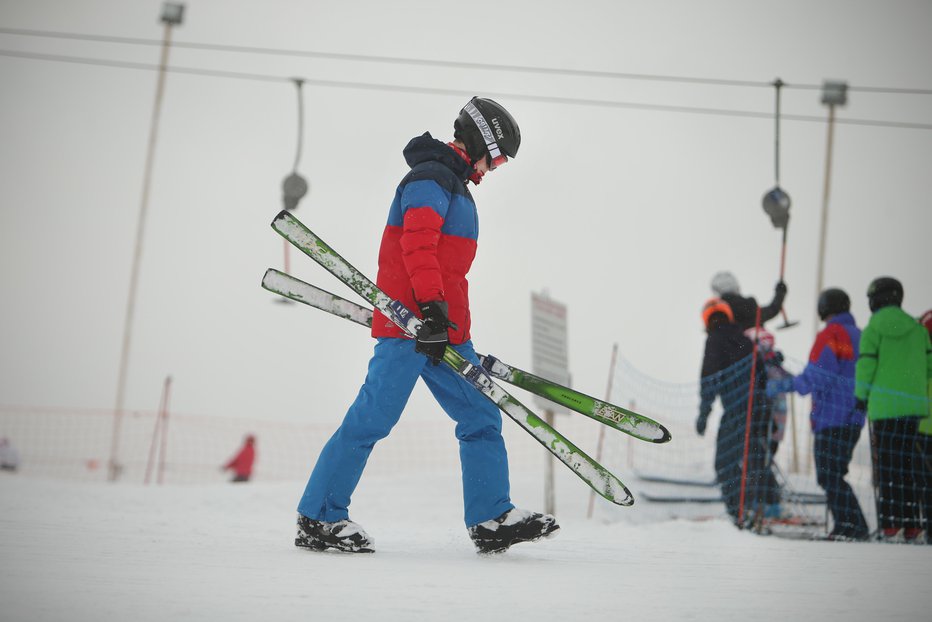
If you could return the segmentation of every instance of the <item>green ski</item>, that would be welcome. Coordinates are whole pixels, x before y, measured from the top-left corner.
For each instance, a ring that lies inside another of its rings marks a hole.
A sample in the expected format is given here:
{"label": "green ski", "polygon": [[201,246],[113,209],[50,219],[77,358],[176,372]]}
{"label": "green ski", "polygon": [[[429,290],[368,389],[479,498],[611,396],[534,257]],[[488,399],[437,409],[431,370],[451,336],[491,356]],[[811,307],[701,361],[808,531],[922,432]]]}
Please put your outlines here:
{"label": "green ski", "polygon": [[[498,385],[482,367],[473,365],[452,347],[447,347],[442,360],[454,371],[496,405],[601,496],[615,504],[629,506],[635,502],[629,489],[614,475],[590,457]],[[416,335],[422,321],[400,301],[392,299],[291,214],[283,210],[272,222],[273,229],[377,308],[410,336]]]}
{"label": "green ski", "polygon": [[[672,439],[669,431],[661,424],[641,414],[592,397],[509,365],[494,357],[479,354],[482,365],[493,377],[540,396],[593,419],[603,424],[644,441],[659,443],[667,442]],[[270,268],[263,278],[262,287],[277,294],[355,322],[371,328],[372,310],[352,302],[280,271]]]}

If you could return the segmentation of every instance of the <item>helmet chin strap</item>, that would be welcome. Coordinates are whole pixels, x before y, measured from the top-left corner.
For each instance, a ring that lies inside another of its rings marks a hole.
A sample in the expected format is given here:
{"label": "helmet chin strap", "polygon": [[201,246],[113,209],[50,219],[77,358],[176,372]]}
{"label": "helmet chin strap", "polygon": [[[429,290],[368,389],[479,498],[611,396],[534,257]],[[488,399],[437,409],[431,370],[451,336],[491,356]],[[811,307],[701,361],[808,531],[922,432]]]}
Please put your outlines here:
{"label": "helmet chin strap", "polygon": [[459,155],[472,167],[472,171],[468,179],[468,180],[473,182],[475,185],[479,185],[485,173],[477,171],[473,161],[466,151],[462,149],[452,142],[448,142],[447,145],[449,146]]}

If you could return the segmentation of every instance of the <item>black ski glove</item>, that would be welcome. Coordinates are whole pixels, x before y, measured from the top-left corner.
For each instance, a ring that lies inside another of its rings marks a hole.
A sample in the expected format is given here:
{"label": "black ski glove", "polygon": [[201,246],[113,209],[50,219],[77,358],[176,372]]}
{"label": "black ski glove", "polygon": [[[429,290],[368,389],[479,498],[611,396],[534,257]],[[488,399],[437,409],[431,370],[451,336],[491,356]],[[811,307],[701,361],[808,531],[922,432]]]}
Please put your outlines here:
{"label": "black ski glove", "polygon": [[448,318],[448,307],[446,301],[433,301],[418,304],[423,318],[423,322],[416,337],[415,351],[424,354],[431,360],[433,365],[439,364],[442,360],[444,352],[449,342],[447,328],[457,328]]}
{"label": "black ski glove", "polygon": [[785,282],[781,280],[776,284],[775,289],[775,293],[776,295],[785,297],[788,291],[787,286]]}
{"label": "black ski glove", "polygon": [[696,421],[696,430],[699,436],[703,436],[706,430],[709,414],[708,413],[704,414],[700,414]]}

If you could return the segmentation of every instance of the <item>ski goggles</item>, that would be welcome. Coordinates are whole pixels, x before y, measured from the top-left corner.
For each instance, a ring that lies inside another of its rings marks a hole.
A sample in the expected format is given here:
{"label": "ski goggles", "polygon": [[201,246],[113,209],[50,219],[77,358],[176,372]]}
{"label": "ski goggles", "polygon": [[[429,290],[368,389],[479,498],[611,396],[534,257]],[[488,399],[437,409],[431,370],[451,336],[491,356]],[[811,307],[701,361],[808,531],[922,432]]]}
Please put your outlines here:
{"label": "ski goggles", "polygon": [[495,157],[492,156],[491,151],[488,156],[489,162],[489,170],[494,171],[498,167],[508,162],[508,158],[503,154],[499,153],[499,155]]}
{"label": "ski goggles", "polygon": [[476,106],[470,101],[465,105],[464,110],[470,115],[480,132],[486,145],[488,153],[489,167],[490,172],[508,161],[508,158],[502,153],[495,140],[491,127]]}

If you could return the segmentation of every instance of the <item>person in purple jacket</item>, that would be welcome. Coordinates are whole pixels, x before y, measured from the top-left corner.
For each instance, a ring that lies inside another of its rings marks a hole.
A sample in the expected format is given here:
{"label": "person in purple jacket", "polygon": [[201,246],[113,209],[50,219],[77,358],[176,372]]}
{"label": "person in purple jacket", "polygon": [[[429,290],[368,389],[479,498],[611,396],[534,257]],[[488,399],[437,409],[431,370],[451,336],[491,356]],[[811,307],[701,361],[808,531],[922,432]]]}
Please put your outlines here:
{"label": "person in purple jacket", "polygon": [[869,530],[856,496],[845,479],[854,449],[865,423],[865,411],[856,407],[854,392],[854,378],[861,332],[850,312],[850,299],[842,289],[830,288],[821,293],[818,302],[818,315],[827,324],[817,336],[804,371],[797,376],[769,382],[768,395],[794,391],[803,395],[812,394],[812,408],[810,419],[815,438],[814,454],[818,484],[825,490],[828,508],[832,515],[834,526],[827,538],[834,540],[867,540]]}

